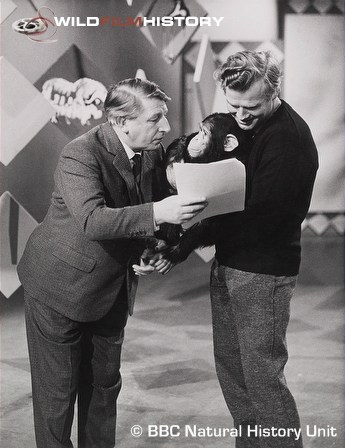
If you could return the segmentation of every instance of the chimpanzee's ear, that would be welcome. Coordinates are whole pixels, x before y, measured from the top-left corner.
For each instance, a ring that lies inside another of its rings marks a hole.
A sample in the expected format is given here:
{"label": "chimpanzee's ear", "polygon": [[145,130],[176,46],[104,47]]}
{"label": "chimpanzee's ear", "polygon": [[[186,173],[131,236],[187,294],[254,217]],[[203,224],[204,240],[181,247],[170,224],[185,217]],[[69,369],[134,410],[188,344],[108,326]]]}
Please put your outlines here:
{"label": "chimpanzee's ear", "polygon": [[236,148],[239,144],[238,140],[235,135],[231,134],[228,134],[225,139],[224,144],[224,151],[226,152],[230,152]]}

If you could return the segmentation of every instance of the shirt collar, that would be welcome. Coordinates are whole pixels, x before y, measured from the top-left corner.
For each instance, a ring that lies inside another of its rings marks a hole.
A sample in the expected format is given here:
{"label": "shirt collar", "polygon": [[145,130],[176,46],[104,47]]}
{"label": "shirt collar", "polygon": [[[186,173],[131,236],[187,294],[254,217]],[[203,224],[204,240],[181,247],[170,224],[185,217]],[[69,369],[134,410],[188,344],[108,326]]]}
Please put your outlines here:
{"label": "shirt collar", "polygon": [[141,155],[141,152],[137,153],[132,150],[121,138],[117,133],[117,135],[121,143],[124,148],[129,160],[130,160],[137,154]]}

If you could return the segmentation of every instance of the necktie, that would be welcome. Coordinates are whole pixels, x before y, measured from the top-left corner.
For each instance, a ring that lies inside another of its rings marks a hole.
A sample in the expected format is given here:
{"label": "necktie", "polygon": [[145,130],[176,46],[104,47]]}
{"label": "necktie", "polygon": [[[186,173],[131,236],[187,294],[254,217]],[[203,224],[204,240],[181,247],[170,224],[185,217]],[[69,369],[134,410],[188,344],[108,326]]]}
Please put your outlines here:
{"label": "necktie", "polygon": [[132,171],[133,173],[136,186],[139,202],[142,202],[142,196],[140,188],[141,168],[141,157],[139,154],[135,154],[131,160],[132,160]]}

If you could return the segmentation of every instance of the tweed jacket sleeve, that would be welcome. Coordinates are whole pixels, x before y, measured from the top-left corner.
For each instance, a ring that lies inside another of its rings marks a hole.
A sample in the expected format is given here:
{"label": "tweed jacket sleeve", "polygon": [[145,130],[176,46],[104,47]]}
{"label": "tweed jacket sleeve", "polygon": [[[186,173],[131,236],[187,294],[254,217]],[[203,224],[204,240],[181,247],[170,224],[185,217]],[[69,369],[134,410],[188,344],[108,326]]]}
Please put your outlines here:
{"label": "tweed jacket sleeve", "polygon": [[[154,236],[153,202],[133,206],[130,196],[124,194],[124,188],[120,189],[120,185],[125,183],[121,175],[121,167],[117,170],[112,166],[114,155],[104,150],[97,152],[97,147],[87,144],[73,141],[64,148],[55,174],[56,190],[53,195],[53,201],[57,207],[66,207],[86,237],[91,240],[106,240],[120,238],[126,238]],[[129,178],[131,174],[129,167],[123,169],[123,176]],[[111,168],[111,176],[108,174]]]}

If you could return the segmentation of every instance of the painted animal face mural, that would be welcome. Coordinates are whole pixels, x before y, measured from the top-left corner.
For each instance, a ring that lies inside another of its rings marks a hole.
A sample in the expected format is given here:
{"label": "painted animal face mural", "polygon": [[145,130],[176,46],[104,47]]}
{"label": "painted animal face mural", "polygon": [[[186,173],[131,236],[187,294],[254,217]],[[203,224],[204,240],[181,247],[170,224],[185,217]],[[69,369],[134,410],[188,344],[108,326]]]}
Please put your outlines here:
{"label": "painted animal face mural", "polygon": [[42,95],[49,101],[56,111],[55,116],[50,120],[54,123],[58,123],[59,117],[64,117],[67,124],[71,124],[71,120],[79,120],[82,125],[89,125],[91,119],[102,119],[103,111],[101,107],[107,94],[107,90],[101,82],[87,78],[82,78],[73,83],[62,78],[53,78],[46,81],[42,87]]}

